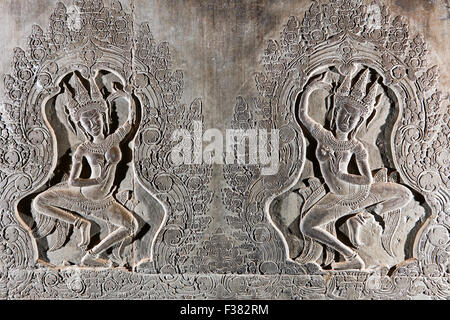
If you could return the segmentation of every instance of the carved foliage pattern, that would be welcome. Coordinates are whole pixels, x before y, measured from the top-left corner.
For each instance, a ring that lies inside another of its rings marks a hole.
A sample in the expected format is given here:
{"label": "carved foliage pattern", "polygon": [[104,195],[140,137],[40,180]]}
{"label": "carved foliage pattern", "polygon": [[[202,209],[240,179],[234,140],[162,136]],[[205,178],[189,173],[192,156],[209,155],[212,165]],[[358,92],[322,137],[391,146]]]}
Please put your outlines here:
{"label": "carved foliage pattern", "polygon": [[[118,1],[112,1],[111,7],[106,7],[101,0],[77,0],[72,8],[58,2],[46,31],[37,26],[33,27],[27,50],[14,49],[12,73],[3,78],[7,101],[1,106],[0,118],[0,297],[23,298],[228,298],[238,297],[259,298],[405,298],[424,295],[443,298],[448,297],[446,266],[448,262],[448,188],[449,110],[443,103],[445,95],[437,90],[438,69],[427,65],[427,46],[420,35],[412,36],[403,18],[391,16],[386,7],[377,4],[363,5],[361,0],[314,2],[302,21],[292,16],[281,33],[280,41],[270,40],[264,55],[264,71],[256,76],[256,86],[260,96],[254,99],[256,110],[251,110],[243,98],[238,99],[232,126],[236,128],[280,129],[280,168],[277,177],[261,177],[258,167],[234,165],[224,166],[224,175],[229,187],[222,189],[228,225],[232,232],[218,230],[217,235],[202,243],[199,253],[221,257],[216,247],[220,243],[226,258],[210,268],[224,272],[285,273],[278,275],[165,275],[134,273],[116,270],[48,269],[32,269],[32,240],[28,232],[18,224],[14,211],[17,201],[44,183],[52,166],[54,139],[43,120],[41,106],[47,97],[54,95],[58,78],[76,69],[88,77],[92,67],[112,69],[133,85],[142,105],[142,120],[135,143],[135,169],[142,184],[165,205],[167,218],[155,242],[154,256],[160,260],[146,271],[175,272],[199,271],[199,259],[189,254],[210,221],[204,214],[213,196],[207,187],[211,174],[209,166],[175,167],[169,166],[170,134],[175,127],[189,129],[194,120],[201,120],[201,103],[198,99],[189,106],[180,104],[183,85],[182,72],[170,70],[171,61],[167,43],[156,43],[146,23],[136,32],[130,15],[124,12]],[[390,275],[344,272],[325,277],[317,270],[287,262],[281,237],[269,223],[265,205],[275,195],[285,191],[297,179],[302,166],[302,133],[284,100],[289,96],[288,82],[302,87],[316,47],[335,45],[333,51],[344,65],[360,53],[362,39],[377,53],[385,83],[403,92],[401,120],[396,124],[393,142],[396,163],[406,183],[424,193],[434,211],[417,244],[418,260],[407,261]],[[111,51],[115,51],[122,68],[110,60]],[[242,261],[245,267],[237,269],[227,259]],[[138,33],[136,45],[129,36]]]}
{"label": "carved foliage pattern", "polygon": [[[156,240],[155,247],[160,259],[159,267],[170,264],[172,269],[184,263],[195,239],[206,227],[209,221],[204,215],[212,195],[208,188],[210,170],[200,164],[193,169],[185,167],[172,169],[169,164],[168,152],[171,148],[170,135],[174,129],[188,129],[193,120],[201,120],[201,100],[196,100],[188,107],[180,103],[184,85],[182,71],[170,71],[171,59],[167,42],[156,43],[151,34],[148,24],[143,24],[138,31],[136,44],[131,36],[135,31],[132,16],[123,10],[120,2],[114,0],[108,8],[101,0],[87,1],[80,0],[68,7],[59,2],[51,16],[48,30],[44,31],[38,26],[33,26],[27,52],[19,48],[14,49],[13,73],[4,77],[7,102],[3,104],[1,111],[1,125],[0,183],[3,191],[1,196],[0,247],[4,267],[22,267],[33,264],[34,251],[29,244],[32,240],[26,230],[17,222],[14,210],[15,203],[28,193],[44,183],[53,164],[53,141],[51,133],[44,122],[41,107],[44,101],[58,92],[57,82],[60,77],[77,69],[85,79],[97,69],[111,70],[131,85],[142,106],[142,119],[135,145],[135,167],[141,183],[165,205],[167,217],[164,228]],[[192,235],[180,230],[193,230]]]}
{"label": "carved foliage pattern", "polygon": [[156,105],[148,97],[144,99],[143,117],[144,121],[138,134],[136,141],[137,151],[135,157],[136,169],[139,177],[142,177],[145,186],[159,199],[163,202],[167,209],[167,219],[156,240],[153,254],[157,259],[157,264],[146,271],[156,270],[166,272],[194,272],[198,267],[195,263],[193,249],[212,219],[205,214],[214,194],[208,189],[212,168],[207,165],[191,165],[187,164],[175,165],[171,160],[171,151],[179,141],[172,141],[172,133],[176,130],[187,130],[191,133],[201,128],[193,128],[194,123],[202,122],[202,103],[198,98],[188,106],[180,104],[184,83],[182,71],[170,71],[171,59],[168,44],[164,42],[156,44],[150,31],[148,24],[142,24],[139,31],[136,52],[137,56],[145,65],[143,72],[138,71],[137,80],[141,92],[145,97],[145,88],[152,81],[144,72],[149,73],[157,82],[161,101]]}
{"label": "carved foliage pattern", "polygon": [[[77,269],[66,269],[59,272],[47,269],[26,270],[17,269],[0,278],[0,296],[8,290],[10,299],[56,299],[203,299],[349,299],[361,299],[365,298],[391,300],[428,296],[434,298],[444,298],[448,296],[448,290],[444,279],[420,275],[419,267],[415,264],[411,264],[406,267],[399,268],[393,275],[389,276],[382,272],[374,274],[352,272],[338,273],[326,278],[321,275],[236,275],[224,275],[216,274],[206,275],[178,274],[174,275],[160,274],[140,274],[123,271],[81,271]],[[10,279],[6,286],[1,281],[6,278]]]}
{"label": "carved foliage pattern", "polygon": [[[387,8],[378,2],[367,4],[361,0],[351,1],[332,0],[328,1],[314,1],[302,21],[290,16],[280,36],[280,41],[269,40],[263,58],[264,71],[256,75],[256,87],[260,95],[255,101],[255,109],[266,110],[266,116],[253,121],[253,128],[289,128],[287,135],[295,138],[293,157],[287,157],[285,163],[281,154],[280,174],[269,178],[257,175],[258,168],[247,167],[241,168],[225,167],[224,173],[230,187],[225,189],[227,208],[238,216],[250,216],[252,205],[261,209],[271,199],[270,194],[281,194],[297,174],[301,165],[295,168],[294,163],[303,161],[299,153],[302,147],[301,132],[292,117],[289,100],[292,88],[301,88],[307,79],[306,75],[321,65],[336,65],[343,73],[350,62],[369,64],[382,74],[384,83],[395,90],[399,99],[400,110],[399,119],[393,130],[392,148],[395,165],[405,183],[424,194],[433,213],[416,239],[415,256],[419,262],[407,261],[406,265],[413,264],[417,274],[429,276],[433,274],[447,275],[449,218],[448,212],[449,194],[448,156],[449,142],[448,138],[449,108],[444,102],[448,96],[438,89],[438,72],[436,66],[428,67],[428,48],[420,34],[412,36],[404,17],[392,17]],[[251,182],[242,188],[229,174],[247,174],[254,171]],[[389,295],[399,289],[395,284],[385,289],[384,294]],[[252,194],[265,194],[254,204]],[[441,284],[430,279],[431,287],[438,288]],[[289,141],[281,130],[280,140]],[[230,195],[235,196],[237,205],[233,206]],[[235,112],[235,117],[239,116],[238,103]],[[353,288],[354,292],[362,292],[357,288]],[[403,267],[398,266],[398,270],[407,270]]]}

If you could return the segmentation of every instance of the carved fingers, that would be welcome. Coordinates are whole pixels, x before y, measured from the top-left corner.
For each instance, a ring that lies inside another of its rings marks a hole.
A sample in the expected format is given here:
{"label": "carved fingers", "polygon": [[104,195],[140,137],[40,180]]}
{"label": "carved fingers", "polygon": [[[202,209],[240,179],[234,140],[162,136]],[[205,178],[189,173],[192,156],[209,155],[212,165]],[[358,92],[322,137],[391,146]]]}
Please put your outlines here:
{"label": "carved fingers", "polygon": [[329,91],[333,90],[332,89],[332,80],[329,74],[329,71],[326,71],[321,77],[321,78],[313,80],[307,87],[307,90],[314,90],[323,89]]}
{"label": "carved fingers", "polygon": [[126,87],[125,90],[118,90],[111,94],[107,99],[108,103],[110,103],[115,100],[119,98],[124,98],[128,100],[129,104],[129,113],[127,121],[131,124],[134,124],[136,117],[136,107],[135,102],[131,94],[132,90],[128,87]]}
{"label": "carved fingers", "polygon": [[130,107],[129,111],[128,120],[131,124],[134,124],[136,119],[136,106],[134,101],[131,97],[130,102]]}
{"label": "carved fingers", "polygon": [[108,164],[106,166],[102,168],[100,175],[100,176],[96,178],[97,184],[103,184],[106,180],[109,175],[110,168],[111,166],[112,165]]}
{"label": "carved fingers", "polygon": [[116,99],[121,98],[121,97],[130,99],[129,94],[122,90],[118,90],[116,91],[107,97],[107,101],[110,103]]}
{"label": "carved fingers", "polygon": [[336,176],[339,177],[341,177],[339,167],[336,163],[337,162],[331,162],[330,165],[331,172]]}
{"label": "carved fingers", "polygon": [[339,162],[340,162],[338,158],[336,157],[330,157],[330,170],[334,175],[338,175],[339,171]]}
{"label": "carved fingers", "polygon": [[296,97],[303,92],[307,93],[311,93],[311,92],[319,89],[323,89],[327,91],[332,91],[333,88],[332,85],[333,80],[330,74],[330,71],[326,71],[325,73],[320,76],[320,78],[315,79],[308,84],[305,88],[297,87],[293,90],[293,92],[292,97]]}

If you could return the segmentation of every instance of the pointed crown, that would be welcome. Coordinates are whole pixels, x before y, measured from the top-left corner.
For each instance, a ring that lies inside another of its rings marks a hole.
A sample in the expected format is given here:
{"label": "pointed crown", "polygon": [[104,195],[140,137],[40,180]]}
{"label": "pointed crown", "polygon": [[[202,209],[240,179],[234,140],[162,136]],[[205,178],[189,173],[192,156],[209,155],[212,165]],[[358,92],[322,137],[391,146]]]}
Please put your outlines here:
{"label": "pointed crown", "polygon": [[373,111],[376,100],[379,85],[378,85],[377,81],[373,82],[366,94],[367,86],[370,80],[369,77],[369,70],[370,69],[366,68],[358,79],[356,83],[352,87],[352,83],[353,69],[348,73],[341,84],[338,88],[335,95],[335,100],[336,106],[341,106],[349,104],[361,110],[363,118],[367,118]]}
{"label": "pointed crown", "polygon": [[71,85],[75,92],[73,97],[65,83],[63,85],[65,90],[64,94],[67,108],[69,111],[70,116],[74,122],[78,122],[82,113],[87,111],[96,110],[101,113],[107,111],[107,105],[102,95],[95,82],[92,78],[89,80],[90,84],[90,94],[82,83],[78,75],[74,73],[70,80]]}

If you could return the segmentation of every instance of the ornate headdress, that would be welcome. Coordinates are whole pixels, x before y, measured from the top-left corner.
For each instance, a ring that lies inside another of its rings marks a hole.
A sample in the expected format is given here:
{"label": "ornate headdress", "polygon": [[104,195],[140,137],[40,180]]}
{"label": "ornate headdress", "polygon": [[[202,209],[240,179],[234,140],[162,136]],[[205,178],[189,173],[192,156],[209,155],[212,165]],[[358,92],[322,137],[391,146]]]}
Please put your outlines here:
{"label": "ornate headdress", "polygon": [[335,96],[335,105],[336,107],[345,105],[349,104],[361,110],[363,118],[367,118],[373,111],[376,100],[378,88],[379,84],[375,81],[370,87],[366,95],[366,90],[369,79],[369,70],[370,69],[366,68],[357,81],[353,87],[352,84],[352,80],[353,70],[350,71],[345,77],[342,83],[337,90]]}
{"label": "ornate headdress", "polygon": [[91,77],[90,81],[90,95],[89,93],[82,83],[77,74],[73,73],[75,74],[71,77],[71,84],[75,92],[74,98],[67,87],[65,83],[63,85],[65,89],[65,94],[66,106],[73,121],[76,123],[80,120],[81,113],[92,110],[97,110],[101,113],[106,113],[108,109],[107,105],[102,95],[95,82]]}

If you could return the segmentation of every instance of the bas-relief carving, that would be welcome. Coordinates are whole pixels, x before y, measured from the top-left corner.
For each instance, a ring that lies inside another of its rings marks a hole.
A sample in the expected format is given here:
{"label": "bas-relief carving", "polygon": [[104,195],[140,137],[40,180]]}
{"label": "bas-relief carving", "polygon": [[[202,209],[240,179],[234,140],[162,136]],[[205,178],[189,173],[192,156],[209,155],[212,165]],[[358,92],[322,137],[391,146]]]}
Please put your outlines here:
{"label": "bas-relief carving", "polygon": [[[352,85],[353,69],[349,70],[339,87],[333,90],[329,77],[329,70],[319,79],[312,81],[303,91],[298,112],[300,121],[317,143],[315,154],[324,181],[324,185],[311,180],[311,187],[298,190],[305,197],[301,211],[300,230],[305,237],[305,247],[312,241],[316,241],[337,252],[343,256],[344,261],[331,263],[331,267],[336,270],[357,269],[365,269],[365,264],[359,253],[336,237],[336,224],[339,219],[350,216],[345,222],[351,247],[357,248],[363,244],[361,240],[363,227],[373,216],[382,217],[386,231],[393,227],[385,225],[389,215],[400,215],[400,211],[412,200],[412,193],[405,187],[396,183],[384,181],[374,181],[369,162],[369,154],[364,144],[356,139],[355,135],[363,123],[374,113],[379,87],[377,79],[368,87],[370,72],[367,67],[360,74],[356,83]],[[309,101],[311,94],[319,88],[334,92],[334,104],[330,111],[330,130],[312,119],[307,111],[315,107]],[[310,249],[305,251],[298,260],[315,261],[320,253]],[[358,173],[348,173],[351,158],[354,157]],[[384,247],[391,255],[392,251],[390,240]],[[398,221],[401,217],[394,217],[393,220]]]}
{"label": "bas-relief carving", "polygon": [[206,232],[212,220],[208,212],[214,189],[210,187],[211,165],[174,165],[169,155],[176,141],[170,141],[174,129],[188,129],[202,117],[202,102],[197,99],[188,106],[180,103],[184,84],[182,71],[172,71],[168,44],[155,42],[147,23],[136,28],[132,15],[125,13],[117,0],[108,5],[99,0],[75,2],[75,7],[67,8],[60,2],[51,17],[47,33],[35,25],[27,51],[15,49],[13,74],[4,77],[8,100],[2,111],[3,161],[1,171],[1,261],[0,295],[5,298],[270,298],[349,298],[448,297],[448,165],[448,111],[437,85],[437,68],[427,66],[426,45],[420,35],[412,36],[401,17],[391,17],[386,7],[376,3],[366,5],[360,1],[314,1],[302,20],[290,17],[278,41],[271,40],[264,54],[264,71],[256,76],[257,97],[250,103],[238,96],[231,128],[280,129],[280,166],[277,175],[262,176],[258,165],[223,165],[226,187],[218,191],[223,200],[226,225]]}
{"label": "bas-relief carving", "polygon": [[[399,274],[414,276],[421,275],[430,280],[425,286],[445,287],[448,271],[448,178],[441,153],[448,147],[448,106],[443,103],[444,95],[437,86],[437,66],[427,66],[427,47],[421,35],[410,35],[409,28],[402,17],[392,17],[385,6],[376,2],[368,4],[358,1],[314,1],[302,20],[290,17],[278,40],[270,40],[263,57],[264,71],[256,75],[256,83],[260,96],[252,98],[253,107],[242,97],[238,98],[232,124],[236,127],[276,128],[280,130],[280,169],[275,177],[260,177],[258,167],[230,167],[223,169],[229,185],[225,190],[224,202],[230,212],[229,223],[234,229],[246,231],[249,239],[256,226],[253,219],[258,216],[268,230],[265,235],[272,243],[264,242],[274,254],[281,246],[274,243],[284,242],[288,259],[265,256],[272,261],[272,272],[321,273],[329,271],[344,282],[368,274],[389,275],[394,279]],[[351,285],[334,290],[338,295],[347,290],[360,290],[365,286],[358,280]],[[416,294],[412,280],[402,284],[409,287],[407,296]],[[246,184],[236,183],[235,175],[246,175]],[[255,227],[249,230],[238,226],[239,220]],[[435,232],[441,242],[426,243]],[[441,293],[445,296],[449,292],[445,289]],[[273,223],[269,228],[266,220]],[[299,263],[292,267],[291,261]]]}
{"label": "bas-relief carving", "polygon": [[[56,239],[57,243],[53,244],[49,250],[59,249],[66,241],[68,230],[67,224],[79,230],[80,240],[77,246],[86,250],[91,242],[91,223],[88,219],[99,219],[108,224],[112,231],[86,253],[81,260],[81,265],[94,266],[112,266],[111,261],[100,258],[99,255],[114,245],[128,238],[133,238],[138,230],[138,222],[133,213],[117,201],[114,194],[117,166],[123,156],[119,145],[129,133],[135,123],[136,109],[134,99],[123,90],[114,90],[105,100],[95,82],[95,76],[90,79],[90,94],[75,72],[70,79],[74,92],[73,96],[67,85],[63,83],[65,105],[68,115],[67,120],[73,126],[74,130],[81,130],[86,140],[77,146],[72,154],[70,173],[67,180],[40,193],[33,199],[32,208],[36,214],[36,222],[33,228],[33,235],[44,238],[53,228],[52,224],[56,224],[56,228],[61,228],[66,230],[56,232],[61,234]],[[115,132],[109,132],[111,109],[115,99],[124,98],[129,106],[129,117]],[[83,167],[83,159],[87,160],[90,176],[86,178],[81,178]]]}
{"label": "bas-relief carving", "polygon": [[168,43],[154,41],[148,25],[135,26],[131,15],[125,12],[117,0],[107,6],[101,1],[76,1],[70,8],[59,2],[50,19],[50,26],[47,32],[34,25],[27,52],[16,48],[14,58],[14,74],[4,76],[7,99],[2,114],[6,150],[4,167],[3,238],[7,255],[5,268],[42,267],[124,268],[137,272],[187,272],[194,247],[211,219],[204,214],[212,196],[208,188],[210,169],[206,166],[173,165],[169,154],[175,142],[170,139],[174,129],[189,129],[193,122],[202,120],[202,103],[198,98],[187,106],[180,103],[184,84],[182,71],[170,71],[171,60]]}

